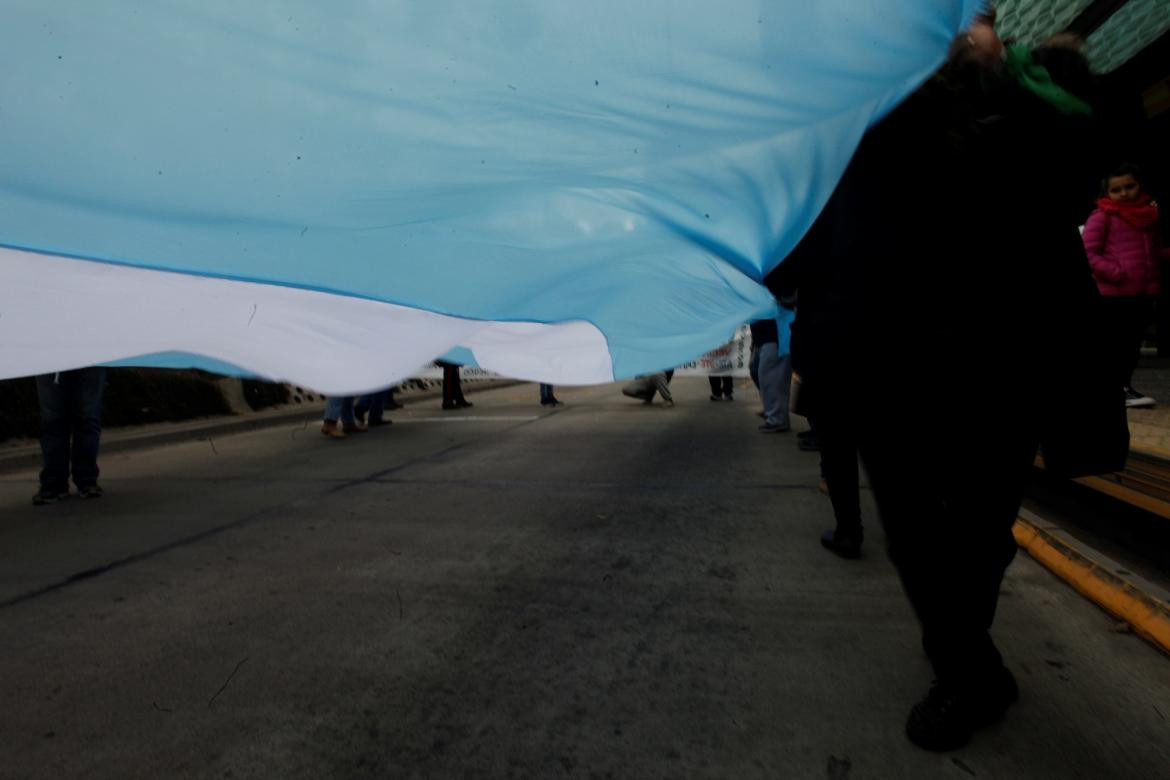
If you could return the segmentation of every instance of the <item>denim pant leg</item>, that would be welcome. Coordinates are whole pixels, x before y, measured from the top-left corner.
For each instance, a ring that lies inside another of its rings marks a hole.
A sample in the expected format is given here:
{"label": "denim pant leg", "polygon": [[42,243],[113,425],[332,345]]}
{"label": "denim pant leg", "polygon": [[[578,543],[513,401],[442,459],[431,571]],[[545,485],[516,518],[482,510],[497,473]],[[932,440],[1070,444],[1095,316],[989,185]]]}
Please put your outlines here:
{"label": "denim pant leg", "polygon": [[373,424],[383,422],[386,391],[379,391],[361,397],[357,405],[368,411],[368,423]]}
{"label": "denim pant leg", "polygon": [[341,397],[329,396],[327,400],[324,415],[324,420],[330,422],[345,421],[344,417],[348,412],[348,418],[351,423],[353,420],[353,397]]}
{"label": "denim pant leg", "polygon": [[43,468],[40,474],[40,482],[43,489],[59,492],[68,492],[70,449],[69,435],[70,431],[68,392],[61,373],[36,376],[36,382],[40,414],[40,440],[43,457]]}
{"label": "denim pant leg", "polygon": [[[778,353],[778,342],[769,342],[759,345],[759,377],[761,394],[763,399],[766,423],[774,425],[784,425],[789,423],[788,405],[784,402],[788,392],[783,387],[785,372],[785,364],[789,362],[786,355],[782,361]],[[790,367],[787,373],[790,379]]]}
{"label": "denim pant leg", "polygon": [[781,377],[780,382],[780,407],[782,411],[783,420],[788,423],[789,419],[792,380],[793,374],[791,356],[790,354],[784,354],[779,356]]}
{"label": "denim pant leg", "polygon": [[540,403],[548,403],[552,401],[554,397],[553,392],[553,386],[549,384],[540,383],[539,387],[540,397]]}
{"label": "denim pant leg", "polygon": [[79,489],[97,484],[99,473],[97,461],[100,442],[102,402],[106,370],[102,367],[89,367],[67,372],[72,440],[72,474],[74,482]]}

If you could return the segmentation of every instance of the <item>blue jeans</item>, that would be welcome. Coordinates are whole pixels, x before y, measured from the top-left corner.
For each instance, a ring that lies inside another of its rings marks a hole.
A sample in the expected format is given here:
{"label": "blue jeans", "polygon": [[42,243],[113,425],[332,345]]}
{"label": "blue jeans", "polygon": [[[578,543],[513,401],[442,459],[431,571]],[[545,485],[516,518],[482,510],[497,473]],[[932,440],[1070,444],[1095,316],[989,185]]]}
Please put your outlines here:
{"label": "blue jeans", "polygon": [[540,386],[540,402],[543,404],[553,402],[555,399],[552,385],[541,383]]}
{"label": "blue jeans", "polygon": [[789,400],[792,372],[790,355],[779,355],[777,342],[768,342],[758,346],[758,371],[760,392],[763,400],[766,423],[770,425],[789,425]]}
{"label": "blue jeans", "polygon": [[368,414],[367,422],[370,424],[375,424],[383,421],[385,401],[390,391],[384,390],[362,396],[356,403],[355,408],[363,415]]}
{"label": "blue jeans", "polygon": [[324,420],[330,422],[335,422],[339,421],[344,425],[351,425],[355,424],[354,412],[354,396],[336,397],[328,397],[324,415]]}
{"label": "blue jeans", "polygon": [[41,446],[44,460],[39,482],[44,490],[67,493],[70,474],[79,489],[97,484],[99,473],[97,462],[101,430],[101,416],[105,369],[101,367],[89,367],[36,377],[41,423]]}

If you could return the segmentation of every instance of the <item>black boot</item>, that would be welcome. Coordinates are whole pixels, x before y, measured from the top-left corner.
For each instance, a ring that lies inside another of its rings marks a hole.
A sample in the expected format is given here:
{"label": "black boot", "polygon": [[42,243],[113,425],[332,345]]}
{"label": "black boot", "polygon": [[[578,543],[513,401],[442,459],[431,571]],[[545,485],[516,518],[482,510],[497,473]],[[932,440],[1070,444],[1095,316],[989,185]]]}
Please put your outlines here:
{"label": "black boot", "polygon": [[912,708],[906,726],[906,734],[913,743],[924,749],[939,752],[958,749],[967,743],[976,729],[984,727],[1000,719],[1009,707],[1018,699],[1019,691],[1013,675],[1003,666],[994,672],[965,685],[935,681],[926,697]]}
{"label": "black boot", "polygon": [[827,549],[844,558],[855,559],[860,557],[863,533],[859,527],[856,531],[845,532],[838,530],[829,530],[822,533],[821,544]]}

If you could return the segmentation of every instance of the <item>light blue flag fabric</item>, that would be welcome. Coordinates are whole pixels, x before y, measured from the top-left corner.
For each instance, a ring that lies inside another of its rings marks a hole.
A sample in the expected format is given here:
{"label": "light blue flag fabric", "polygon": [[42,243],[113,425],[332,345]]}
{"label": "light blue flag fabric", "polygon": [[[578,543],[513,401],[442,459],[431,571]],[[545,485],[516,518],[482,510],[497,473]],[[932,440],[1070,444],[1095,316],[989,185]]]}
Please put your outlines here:
{"label": "light blue flag fabric", "polygon": [[513,376],[565,384],[607,381],[682,363],[727,339],[738,324],[772,314],[775,304],[759,281],[793,247],[826,201],[863,132],[936,68],[952,38],[982,5],[978,0],[638,0],[426,0],[321,3],[310,0],[188,0],[126,1],[7,0],[0,32],[0,376],[18,376],[117,360],[226,367],[345,394],[384,386],[455,347],[468,349],[480,366]]}

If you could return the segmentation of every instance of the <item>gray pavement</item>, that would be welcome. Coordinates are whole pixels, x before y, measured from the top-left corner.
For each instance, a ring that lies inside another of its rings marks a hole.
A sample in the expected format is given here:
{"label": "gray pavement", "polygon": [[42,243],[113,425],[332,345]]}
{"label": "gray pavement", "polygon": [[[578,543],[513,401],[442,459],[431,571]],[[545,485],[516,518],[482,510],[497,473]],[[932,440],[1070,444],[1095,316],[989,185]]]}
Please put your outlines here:
{"label": "gray pavement", "polygon": [[997,634],[1024,691],[1008,719],[956,754],[932,755],[913,748],[901,734],[906,710],[930,684],[912,616],[885,555],[867,494],[868,548],[862,561],[844,562],[821,550],[816,537],[832,520],[827,498],[816,492],[817,456],[797,451],[792,435],[758,435],[755,392],[738,385],[735,403],[710,403],[705,381],[679,378],[674,409],[641,406],[611,386],[556,390],[568,406],[544,411],[531,384],[479,393],[466,413],[443,413],[422,403],[394,414],[395,425],[341,441],[326,440],[309,427],[278,427],[103,458],[104,499],[33,508],[34,470],[0,476],[0,777],[942,777],[1162,777],[1170,761],[1170,662],[1023,556],[1008,573]]}

